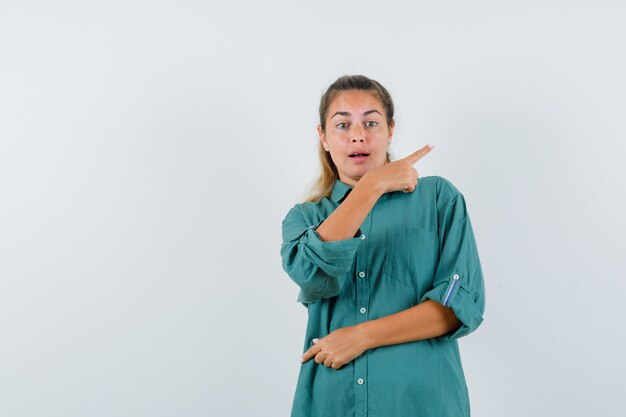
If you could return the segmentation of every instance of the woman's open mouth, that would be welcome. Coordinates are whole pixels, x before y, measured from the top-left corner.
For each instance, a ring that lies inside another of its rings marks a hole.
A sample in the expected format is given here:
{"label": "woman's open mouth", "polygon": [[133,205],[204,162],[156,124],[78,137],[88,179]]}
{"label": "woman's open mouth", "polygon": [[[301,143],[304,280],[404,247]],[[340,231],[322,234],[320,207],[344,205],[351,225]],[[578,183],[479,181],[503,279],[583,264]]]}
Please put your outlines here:
{"label": "woman's open mouth", "polygon": [[353,153],[355,154],[350,154],[349,157],[354,161],[358,163],[358,162],[362,162],[366,160],[368,158],[369,154],[365,153]]}

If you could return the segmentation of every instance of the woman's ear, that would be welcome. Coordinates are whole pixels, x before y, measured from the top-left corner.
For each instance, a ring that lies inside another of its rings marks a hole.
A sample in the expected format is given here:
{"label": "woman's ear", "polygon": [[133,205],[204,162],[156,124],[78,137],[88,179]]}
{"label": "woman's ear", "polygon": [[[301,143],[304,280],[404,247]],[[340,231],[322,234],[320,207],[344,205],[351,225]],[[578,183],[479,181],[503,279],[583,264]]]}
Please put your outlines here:
{"label": "woman's ear", "polygon": [[393,134],[395,127],[395,119],[392,119],[391,121],[391,125],[389,129],[390,133],[389,134],[388,143],[390,143],[392,139]]}
{"label": "woman's ear", "polygon": [[325,133],[323,132],[320,124],[318,124],[317,129],[318,134],[324,148],[327,152],[329,151],[329,147],[326,141]]}

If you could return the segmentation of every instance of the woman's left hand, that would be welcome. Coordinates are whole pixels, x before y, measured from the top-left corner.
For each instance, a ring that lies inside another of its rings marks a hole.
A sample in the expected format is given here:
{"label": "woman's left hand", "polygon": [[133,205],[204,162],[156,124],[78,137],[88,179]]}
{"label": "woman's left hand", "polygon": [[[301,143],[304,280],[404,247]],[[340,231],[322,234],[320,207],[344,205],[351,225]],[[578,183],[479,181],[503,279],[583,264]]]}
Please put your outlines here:
{"label": "woman's left hand", "polygon": [[350,326],[337,329],[321,339],[313,340],[315,344],[304,353],[301,362],[303,363],[314,357],[316,363],[335,369],[338,369],[359,356],[366,350],[365,335],[362,329],[357,326]]}

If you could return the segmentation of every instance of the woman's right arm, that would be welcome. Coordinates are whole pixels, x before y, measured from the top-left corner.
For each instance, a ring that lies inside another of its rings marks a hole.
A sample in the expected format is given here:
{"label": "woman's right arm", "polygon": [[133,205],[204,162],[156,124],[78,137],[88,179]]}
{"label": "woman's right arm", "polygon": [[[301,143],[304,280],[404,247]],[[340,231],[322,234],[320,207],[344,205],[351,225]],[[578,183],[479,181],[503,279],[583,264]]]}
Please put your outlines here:
{"label": "woman's right arm", "polygon": [[280,249],[283,268],[292,279],[301,288],[297,300],[306,306],[319,300],[335,296],[341,292],[359,246],[362,241],[359,227],[381,194],[372,184],[362,178],[339,206],[325,219],[316,224],[310,225],[306,219],[299,205],[294,206],[283,220],[282,227],[283,242]]}
{"label": "woman's right arm", "polygon": [[362,241],[359,228],[382,194],[406,188],[412,192],[417,182],[417,171],[411,166],[431,149],[425,147],[401,160],[390,163],[366,173],[357,183],[339,206],[325,219],[316,224],[310,225],[298,204],[293,207],[282,222],[282,238],[281,253],[283,268],[301,289],[297,300],[305,304],[338,295],[341,291],[351,267],[359,245]]}
{"label": "woman's right arm", "polygon": [[324,222],[316,229],[323,241],[331,241],[350,238],[354,236],[362,223],[378,199],[386,192],[402,190],[406,186],[411,192],[415,189],[418,179],[418,172],[411,166],[432,150],[432,145],[427,145],[404,158],[384,165],[363,175],[346,198]]}
{"label": "woman's right arm", "polygon": [[368,181],[366,173],[344,200],[325,220],[316,230],[322,241],[333,241],[346,239],[354,237],[363,222],[372,208],[384,192],[376,181]]}

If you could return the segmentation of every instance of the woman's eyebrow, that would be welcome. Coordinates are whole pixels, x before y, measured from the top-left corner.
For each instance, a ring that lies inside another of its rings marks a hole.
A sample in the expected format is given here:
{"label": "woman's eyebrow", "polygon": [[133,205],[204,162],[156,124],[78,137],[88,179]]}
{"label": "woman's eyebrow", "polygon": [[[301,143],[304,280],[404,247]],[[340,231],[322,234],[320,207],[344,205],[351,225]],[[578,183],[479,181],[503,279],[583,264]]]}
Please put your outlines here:
{"label": "woman's eyebrow", "polygon": [[[350,116],[351,116],[351,113],[343,111],[336,111],[331,118],[331,119],[337,115]],[[363,116],[367,116],[368,114],[376,112],[377,113],[382,116],[377,110],[373,109],[366,111],[363,114]]]}

